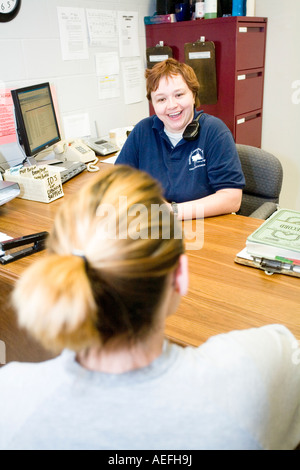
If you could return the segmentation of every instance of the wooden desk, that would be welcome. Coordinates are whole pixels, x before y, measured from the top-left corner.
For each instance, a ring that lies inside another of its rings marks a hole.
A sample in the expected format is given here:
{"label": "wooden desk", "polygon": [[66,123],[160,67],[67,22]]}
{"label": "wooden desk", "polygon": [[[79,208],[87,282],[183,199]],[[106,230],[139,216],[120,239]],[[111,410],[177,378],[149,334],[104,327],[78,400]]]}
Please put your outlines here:
{"label": "wooden desk", "polygon": [[187,296],[183,299],[176,315],[168,319],[166,330],[167,336],[177,342],[196,346],[206,341],[210,336],[236,329],[242,329],[261,326],[274,323],[280,323],[286,325],[300,340],[300,279],[284,275],[275,274],[271,276],[266,275],[263,271],[234,263],[235,255],[244,248],[247,236],[255,230],[264,221],[255,219],[233,215],[229,215],[204,220],[204,246],[202,250],[189,252],[190,289]]}
{"label": "wooden desk", "polygon": [[[201,250],[188,252],[190,272],[190,288],[187,296],[182,299],[178,312],[167,320],[166,331],[167,337],[180,344],[198,345],[207,340],[210,336],[235,329],[241,329],[260,326],[271,323],[284,323],[300,340],[300,279],[282,275],[268,276],[263,272],[256,269],[235,264],[234,257],[244,247],[247,236],[261,224],[261,220],[231,215],[207,219],[204,222],[204,246]],[[39,362],[52,356],[43,350],[22,331],[17,328],[14,314],[9,304],[10,293],[16,280],[27,266],[43,254],[39,253],[0,268],[1,303],[0,308],[0,339],[6,343],[6,362],[13,360]],[[60,199],[48,205],[19,199],[14,200],[0,208],[0,231],[12,236],[20,236],[50,229],[56,212],[66,197],[76,191],[94,175],[85,172],[64,185],[65,198]]]}

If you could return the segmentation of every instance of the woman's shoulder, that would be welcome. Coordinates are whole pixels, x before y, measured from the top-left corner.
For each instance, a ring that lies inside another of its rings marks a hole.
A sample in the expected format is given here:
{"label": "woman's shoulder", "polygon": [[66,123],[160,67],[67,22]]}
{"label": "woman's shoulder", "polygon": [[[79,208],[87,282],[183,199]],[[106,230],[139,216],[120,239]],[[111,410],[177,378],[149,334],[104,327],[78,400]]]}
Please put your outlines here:
{"label": "woman's shoulder", "polygon": [[203,117],[200,118],[200,123],[204,128],[204,126],[211,127],[222,130],[226,129],[229,130],[226,124],[221,119],[217,117],[203,112],[202,115]]}
{"label": "woman's shoulder", "polygon": [[134,129],[140,130],[152,128],[155,121],[156,116],[154,115],[141,119],[134,127]]}
{"label": "woman's shoulder", "polygon": [[231,131],[225,123],[219,118],[214,116],[203,112],[203,118],[200,119],[200,123],[202,134],[208,142],[215,142],[220,139],[225,139],[228,143],[228,139],[233,140]]}

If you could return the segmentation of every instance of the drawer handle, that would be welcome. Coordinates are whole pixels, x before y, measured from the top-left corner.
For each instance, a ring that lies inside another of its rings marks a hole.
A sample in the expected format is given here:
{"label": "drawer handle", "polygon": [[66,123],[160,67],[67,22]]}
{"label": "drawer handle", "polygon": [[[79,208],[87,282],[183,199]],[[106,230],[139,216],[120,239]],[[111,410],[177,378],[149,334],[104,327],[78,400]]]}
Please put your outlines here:
{"label": "drawer handle", "polygon": [[265,28],[263,27],[239,27],[239,33],[260,33],[265,31]]}
{"label": "drawer handle", "polygon": [[251,73],[238,75],[237,78],[238,81],[254,78],[257,78],[262,76],[262,72],[255,72],[253,73],[253,72]]}
{"label": "drawer handle", "polygon": [[237,125],[243,124],[248,121],[251,120],[255,119],[261,116],[261,113],[258,113],[254,114],[250,116],[238,119],[237,120]]}

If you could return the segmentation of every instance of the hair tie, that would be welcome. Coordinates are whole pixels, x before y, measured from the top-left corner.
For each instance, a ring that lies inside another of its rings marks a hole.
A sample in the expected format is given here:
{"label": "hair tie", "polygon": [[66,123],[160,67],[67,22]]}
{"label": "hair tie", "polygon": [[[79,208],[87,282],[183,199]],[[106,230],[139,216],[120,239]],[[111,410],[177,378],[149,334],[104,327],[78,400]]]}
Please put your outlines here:
{"label": "hair tie", "polygon": [[89,265],[89,263],[84,252],[75,249],[75,250],[72,251],[72,255],[78,257],[82,258],[85,264],[85,268],[87,269]]}

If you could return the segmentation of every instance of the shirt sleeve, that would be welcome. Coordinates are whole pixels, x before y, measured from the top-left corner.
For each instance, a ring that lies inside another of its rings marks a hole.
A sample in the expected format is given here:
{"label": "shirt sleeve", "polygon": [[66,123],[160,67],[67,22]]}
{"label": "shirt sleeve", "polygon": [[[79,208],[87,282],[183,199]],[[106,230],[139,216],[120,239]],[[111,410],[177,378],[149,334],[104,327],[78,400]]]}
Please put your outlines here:
{"label": "shirt sleeve", "polygon": [[245,185],[245,180],[240,161],[232,134],[225,124],[220,120],[210,115],[206,126],[203,126],[203,130],[205,135],[205,153],[207,164],[208,177],[211,187],[216,191],[228,188],[232,188],[243,189]]}
{"label": "shirt sleeve", "polygon": [[138,169],[139,167],[139,131],[138,127],[135,127],[128,137],[115,163],[116,165],[119,164],[128,165]]}

